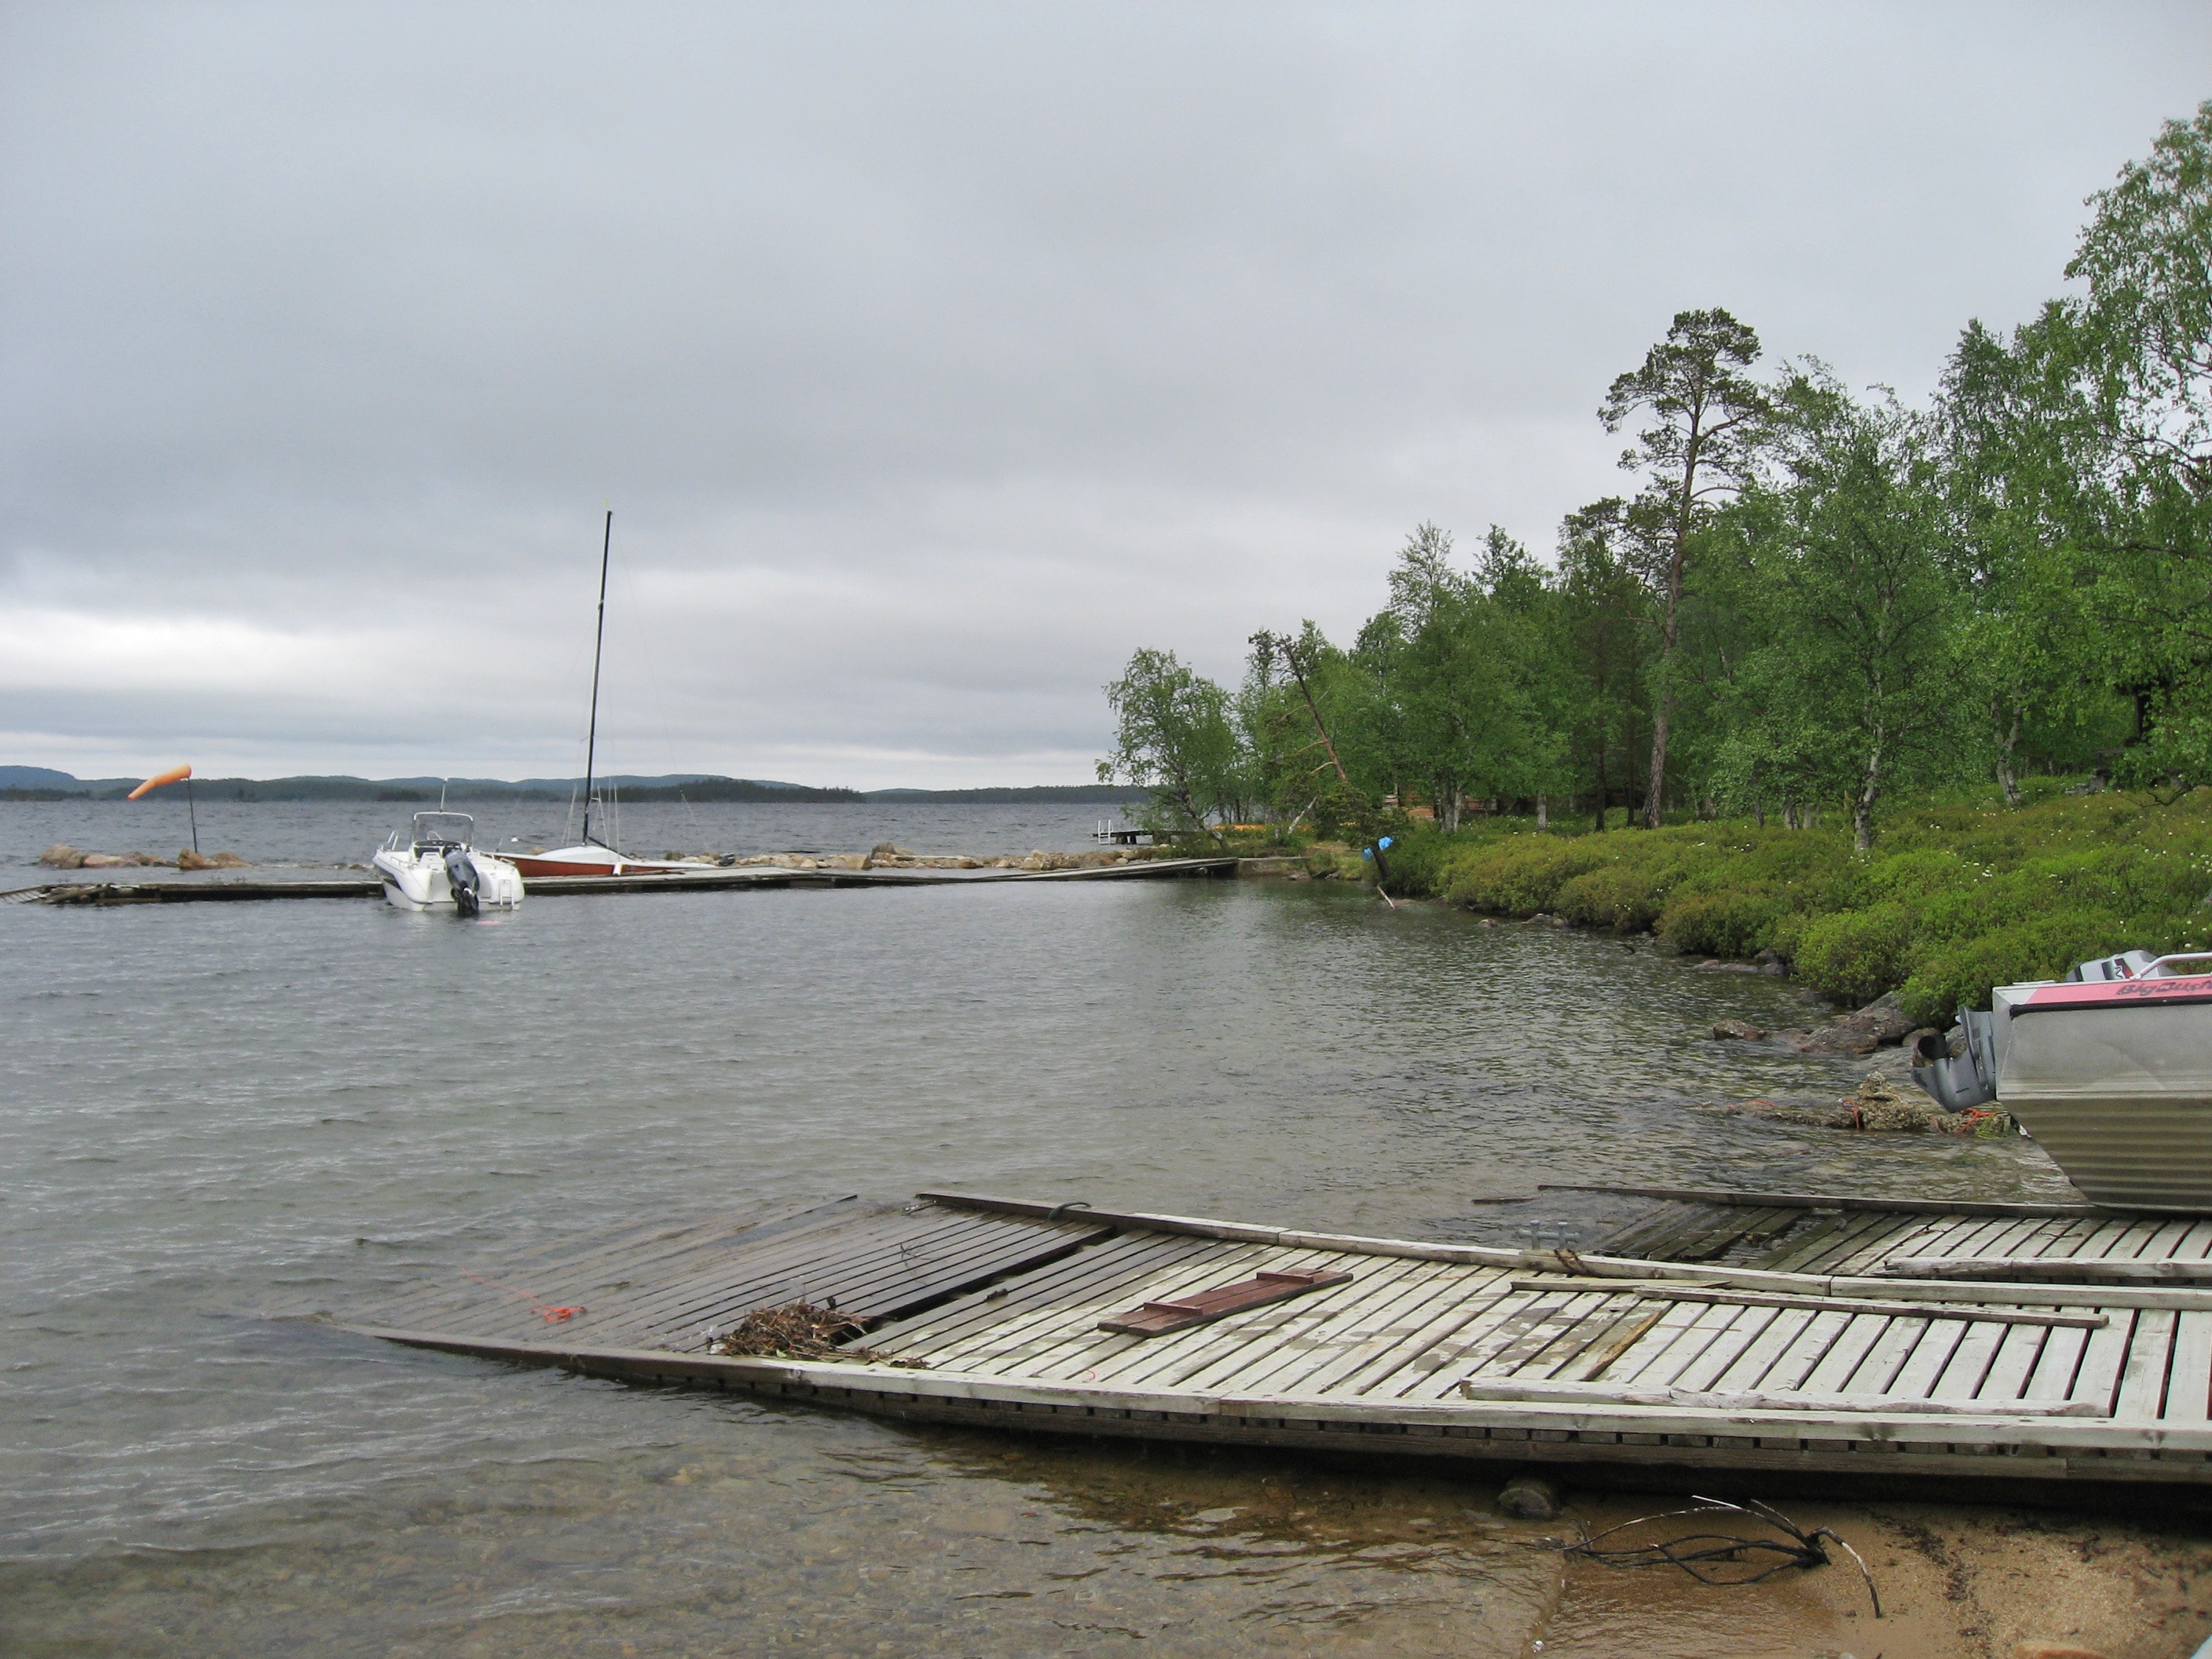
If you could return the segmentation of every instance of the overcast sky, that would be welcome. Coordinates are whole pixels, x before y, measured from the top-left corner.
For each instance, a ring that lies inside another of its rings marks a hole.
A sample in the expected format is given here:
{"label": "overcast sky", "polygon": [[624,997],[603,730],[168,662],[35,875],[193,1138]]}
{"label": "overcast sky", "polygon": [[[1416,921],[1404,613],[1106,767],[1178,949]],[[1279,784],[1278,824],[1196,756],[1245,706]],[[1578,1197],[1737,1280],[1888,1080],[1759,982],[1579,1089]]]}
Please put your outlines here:
{"label": "overcast sky", "polygon": [[900,5],[401,5],[12,4],[0,23],[0,760],[108,776],[188,759],[210,774],[557,775],[580,770],[602,512],[616,510],[599,758],[619,772],[700,770],[862,787],[1086,781],[1107,738],[1102,687],[1138,645],[1165,646],[1230,680],[1252,630],[1313,617],[1340,638],[1379,605],[1395,547],[1424,518],[1473,544],[1493,520],[1547,553],[1563,513],[1627,484],[1593,410],[1681,307],[1725,305],[1759,329],[1771,356],[1816,353],[1848,378],[1924,396],[1965,321],[2015,322],[2059,287],[2087,195],[2212,90],[2212,6],[2185,4],[1874,6]]}

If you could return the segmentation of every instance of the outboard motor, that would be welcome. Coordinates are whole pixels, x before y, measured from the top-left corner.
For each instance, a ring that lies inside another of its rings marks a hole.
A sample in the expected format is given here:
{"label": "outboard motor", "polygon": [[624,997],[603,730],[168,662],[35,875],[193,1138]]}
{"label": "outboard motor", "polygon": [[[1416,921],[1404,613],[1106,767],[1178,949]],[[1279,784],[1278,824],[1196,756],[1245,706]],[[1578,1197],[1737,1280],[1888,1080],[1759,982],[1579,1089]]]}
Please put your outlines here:
{"label": "outboard motor", "polygon": [[458,913],[464,916],[474,916],[481,908],[477,872],[468,851],[464,847],[447,847],[443,853],[443,861]]}
{"label": "outboard motor", "polygon": [[[1916,1083],[1947,1111],[1955,1112],[1987,1104],[1996,1097],[1997,1066],[1992,1013],[1962,1011],[1959,1022],[1948,1036],[1923,1035],[1913,1048],[1911,1074]],[[1954,1043],[1961,1052],[1952,1054]]]}

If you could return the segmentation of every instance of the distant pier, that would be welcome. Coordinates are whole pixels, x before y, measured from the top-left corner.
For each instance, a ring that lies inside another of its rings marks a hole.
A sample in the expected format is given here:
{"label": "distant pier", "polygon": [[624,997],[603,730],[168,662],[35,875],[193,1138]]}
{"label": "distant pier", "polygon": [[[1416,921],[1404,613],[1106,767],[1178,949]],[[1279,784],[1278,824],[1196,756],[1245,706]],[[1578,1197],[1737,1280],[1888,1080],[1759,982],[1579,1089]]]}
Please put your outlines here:
{"label": "distant pier", "polygon": [[[1018,882],[1119,880],[1235,877],[1242,860],[1227,856],[1135,860],[1127,863],[1050,871],[992,870],[958,873],[884,869],[706,868],[696,873],[530,878],[526,891],[534,896],[720,891],[751,889],[945,886]],[[226,879],[122,883],[53,882],[0,894],[4,901],[60,905],[111,906],[204,902],[376,898],[382,895],[383,883],[372,878],[326,880]]]}

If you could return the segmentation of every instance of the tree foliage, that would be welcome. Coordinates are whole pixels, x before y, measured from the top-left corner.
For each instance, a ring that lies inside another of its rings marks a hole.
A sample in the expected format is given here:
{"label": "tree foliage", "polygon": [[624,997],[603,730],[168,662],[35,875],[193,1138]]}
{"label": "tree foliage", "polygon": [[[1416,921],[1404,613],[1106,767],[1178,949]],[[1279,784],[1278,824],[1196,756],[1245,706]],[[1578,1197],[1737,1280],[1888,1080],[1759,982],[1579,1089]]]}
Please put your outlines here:
{"label": "tree foliage", "polygon": [[[1384,571],[1381,607],[1340,647],[1308,620],[1296,635],[1254,634],[1243,686],[1232,697],[1164,652],[1140,650],[1109,691],[1119,732],[1100,775],[1147,784],[1161,823],[1190,835],[1263,811],[1284,828],[1370,831],[1395,802],[1455,828],[1467,811],[1561,805],[1602,826],[1608,809],[1629,807],[1645,825],[1735,806],[1798,829],[1838,811],[1863,854],[1896,792],[1992,775],[2014,804],[2034,771],[2109,769],[2123,780],[2179,790],[2212,781],[2212,100],[2097,195],[2068,275],[2080,288],[2008,331],[1968,324],[1926,409],[1908,408],[1885,388],[1854,390],[1812,357],[1762,371],[1758,332],[1723,308],[1680,311],[1638,367],[1612,381],[1597,411],[1606,430],[1632,436],[1620,462],[1642,484],[1566,514],[1547,562],[1494,525],[1469,558],[1438,524],[1417,524]],[[1649,898],[1623,890],[1590,901],[1638,913]]]}

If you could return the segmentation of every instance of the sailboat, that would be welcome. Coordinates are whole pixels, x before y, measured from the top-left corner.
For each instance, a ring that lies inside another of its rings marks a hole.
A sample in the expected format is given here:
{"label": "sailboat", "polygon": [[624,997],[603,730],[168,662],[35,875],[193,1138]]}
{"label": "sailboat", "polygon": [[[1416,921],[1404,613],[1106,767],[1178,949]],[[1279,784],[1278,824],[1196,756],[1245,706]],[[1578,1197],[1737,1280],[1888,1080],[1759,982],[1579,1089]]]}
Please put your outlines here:
{"label": "sailboat", "polygon": [[578,843],[551,850],[530,853],[510,851],[502,855],[526,877],[594,877],[687,873],[714,866],[696,860],[671,860],[634,858],[619,851],[611,842],[592,835],[595,772],[596,718],[604,642],[605,611],[611,538],[611,508],[605,517],[591,701],[582,833]]}

